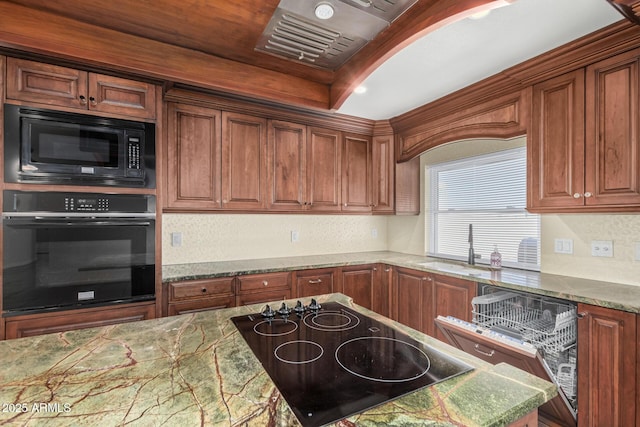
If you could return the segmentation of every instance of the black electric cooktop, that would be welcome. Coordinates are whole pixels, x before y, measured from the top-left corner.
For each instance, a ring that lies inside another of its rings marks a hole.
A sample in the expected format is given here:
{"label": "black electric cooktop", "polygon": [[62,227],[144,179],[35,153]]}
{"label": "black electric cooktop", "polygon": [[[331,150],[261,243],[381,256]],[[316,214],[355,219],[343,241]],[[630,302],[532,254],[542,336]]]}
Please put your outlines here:
{"label": "black electric cooktop", "polygon": [[308,307],[299,302],[293,307],[282,306],[273,308],[266,306],[264,312],[235,317],[232,320],[303,426],[308,427],[322,426],[358,413],[411,392],[471,370],[471,366],[424,344],[395,329],[336,302],[327,302],[321,306],[313,299]]}

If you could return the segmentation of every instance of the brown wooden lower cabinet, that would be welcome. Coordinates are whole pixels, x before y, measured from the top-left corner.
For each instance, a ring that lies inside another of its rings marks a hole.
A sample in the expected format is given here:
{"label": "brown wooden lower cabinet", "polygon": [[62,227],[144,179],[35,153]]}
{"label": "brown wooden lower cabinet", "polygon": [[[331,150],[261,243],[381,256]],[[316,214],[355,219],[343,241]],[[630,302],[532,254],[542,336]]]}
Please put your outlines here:
{"label": "brown wooden lower cabinet", "polygon": [[332,293],[335,292],[334,287],[336,268],[327,268],[323,269],[314,269],[297,271],[294,273],[296,289],[295,294],[297,298],[303,298]]}
{"label": "brown wooden lower cabinet", "polygon": [[[432,292],[433,318],[435,318],[440,315],[445,316],[452,316],[465,321],[472,322],[472,300],[477,294],[477,286],[476,282],[458,278],[436,274],[432,274],[432,284],[433,288]],[[440,329],[436,327],[432,318],[426,330],[436,338],[444,342],[449,342]]]}
{"label": "brown wooden lower cabinet", "polygon": [[166,315],[174,315],[214,309],[226,308],[235,306],[235,281],[234,277],[224,277],[210,279],[181,281],[166,285],[167,301]]}
{"label": "brown wooden lower cabinet", "polygon": [[424,272],[400,267],[396,267],[393,278],[392,302],[393,300],[392,315],[393,319],[403,324],[413,328],[419,331],[426,332],[427,326],[434,318],[431,305],[431,286],[428,280],[429,274]]}
{"label": "brown wooden lower cabinet", "polygon": [[61,312],[38,314],[10,317],[5,319],[6,329],[5,338],[10,339],[62,332],[78,329],[111,325],[119,323],[150,319],[155,317],[155,303],[150,301],[145,303],[127,304],[105,307],[72,310]]}
{"label": "brown wooden lower cabinet", "polygon": [[[252,304],[265,303],[282,300],[292,299],[291,273],[287,272],[272,273],[249,275],[237,277],[237,286],[236,305],[240,306]],[[271,308],[277,309],[276,306]]]}
{"label": "brown wooden lower cabinet", "polygon": [[355,303],[368,309],[372,310],[374,302],[376,289],[378,284],[378,265],[361,265],[350,267],[343,267],[339,272],[339,277],[337,291],[342,293],[351,297]]}
{"label": "brown wooden lower cabinet", "polygon": [[578,426],[583,427],[596,427],[600,426],[617,427],[634,426],[639,416],[636,411],[640,410],[637,400],[637,383],[639,379],[637,334],[639,321],[636,314],[584,304],[578,304],[579,317],[578,324]]}

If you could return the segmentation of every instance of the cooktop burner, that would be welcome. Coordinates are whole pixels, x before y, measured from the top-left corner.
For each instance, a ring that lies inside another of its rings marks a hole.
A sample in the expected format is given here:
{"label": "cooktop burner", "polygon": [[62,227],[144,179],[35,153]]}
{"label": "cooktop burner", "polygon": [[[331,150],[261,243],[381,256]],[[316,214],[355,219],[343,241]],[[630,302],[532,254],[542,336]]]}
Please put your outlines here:
{"label": "cooktop burner", "polygon": [[232,320],[303,426],[308,427],[322,426],[361,412],[388,401],[471,370],[471,366],[422,343],[395,329],[336,302],[324,303],[322,307],[314,299],[307,307],[300,302],[292,309],[283,304],[277,311],[266,306],[264,312],[232,318]]}

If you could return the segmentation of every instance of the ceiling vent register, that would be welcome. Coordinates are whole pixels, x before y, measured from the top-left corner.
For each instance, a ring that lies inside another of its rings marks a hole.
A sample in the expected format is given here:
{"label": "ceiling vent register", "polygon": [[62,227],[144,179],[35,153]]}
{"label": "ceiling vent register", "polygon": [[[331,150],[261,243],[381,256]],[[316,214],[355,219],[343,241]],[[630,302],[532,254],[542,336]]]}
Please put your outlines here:
{"label": "ceiling vent register", "polygon": [[[413,5],[418,0],[335,0],[329,1],[307,0],[282,0],[257,43],[256,50],[316,67],[333,70],[337,69],[378,34],[385,29],[398,17]],[[329,5],[335,13],[328,19],[320,19],[314,13],[318,4]]]}

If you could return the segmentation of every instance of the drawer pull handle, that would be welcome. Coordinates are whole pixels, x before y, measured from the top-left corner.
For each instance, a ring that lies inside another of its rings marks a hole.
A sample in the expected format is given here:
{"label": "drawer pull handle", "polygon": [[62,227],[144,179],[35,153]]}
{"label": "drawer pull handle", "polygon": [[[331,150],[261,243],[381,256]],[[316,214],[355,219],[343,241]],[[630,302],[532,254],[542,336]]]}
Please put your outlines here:
{"label": "drawer pull handle", "polygon": [[311,284],[318,284],[322,282],[322,280],[320,279],[317,279],[313,280],[309,280],[308,283]]}
{"label": "drawer pull handle", "polygon": [[268,282],[269,281],[265,280],[262,282],[263,286],[268,286]]}
{"label": "drawer pull handle", "polygon": [[203,287],[201,290],[202,293],[206,293],[207,291],[207,289]]}
{"label": "drawer pull handle", "polygon": [[474,348],[476,352],[480,353],[489,357],[491,357],[494,355],[495,351],[495,350],[492,349],[490,352],[486,352],[480,349],[480,345],[479,344],[475,344]]}

